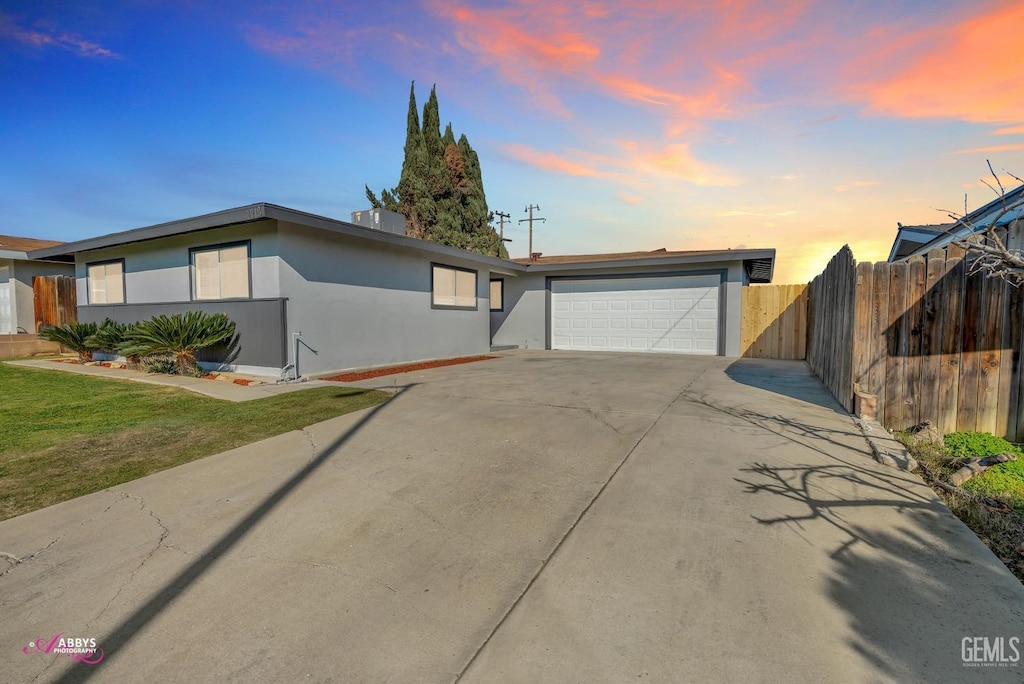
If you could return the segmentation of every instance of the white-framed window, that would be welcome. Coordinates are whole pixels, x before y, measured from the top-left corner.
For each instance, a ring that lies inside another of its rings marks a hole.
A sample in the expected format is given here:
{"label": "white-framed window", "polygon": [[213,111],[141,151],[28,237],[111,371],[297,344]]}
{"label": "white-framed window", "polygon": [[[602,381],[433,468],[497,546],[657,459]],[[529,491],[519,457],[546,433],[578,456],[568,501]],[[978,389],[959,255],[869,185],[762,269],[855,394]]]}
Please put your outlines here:
{"label": "white-framed window", "polygon": [[477,273],[471,270],[435,264],[432,267],[432,307],[440,308],[477,309]]}
{"label": "white-framed window", "polygon": [[88,298],[89,304],[120,304],[125,303],[124,260],[116,260],[107,262],[87,264]]}
{"label": "white-framed window", "polygon": [[504,311],[503,296],[504,292],[503,291],[504,279],[492,279],[490,282],[490,311]]}
{"label": "white-framed window", "polygon": [[210,300],[250,298],[250,264],[248,243],[235,244],[191,249],[192,275],[192,299],[197,300]]}

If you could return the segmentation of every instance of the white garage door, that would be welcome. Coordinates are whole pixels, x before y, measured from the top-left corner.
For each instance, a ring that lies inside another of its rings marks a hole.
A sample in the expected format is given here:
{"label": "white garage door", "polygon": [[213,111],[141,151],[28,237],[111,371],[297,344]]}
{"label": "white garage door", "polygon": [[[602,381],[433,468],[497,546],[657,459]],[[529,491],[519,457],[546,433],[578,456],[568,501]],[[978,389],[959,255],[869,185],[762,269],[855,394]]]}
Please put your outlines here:
{"label": "white garage door", "polygon": [[9,282],[8,267],[0,267],[0,334],[9,334],[13,332],[12,325],[11,287]]}
{"label": "white garage door", "polygon": [[718,353],[719,308],[718,303],[720,277],[716,275],[585,280],[551,280],[552,324],[552,348],[564,350],[659,352],[714,355]]}

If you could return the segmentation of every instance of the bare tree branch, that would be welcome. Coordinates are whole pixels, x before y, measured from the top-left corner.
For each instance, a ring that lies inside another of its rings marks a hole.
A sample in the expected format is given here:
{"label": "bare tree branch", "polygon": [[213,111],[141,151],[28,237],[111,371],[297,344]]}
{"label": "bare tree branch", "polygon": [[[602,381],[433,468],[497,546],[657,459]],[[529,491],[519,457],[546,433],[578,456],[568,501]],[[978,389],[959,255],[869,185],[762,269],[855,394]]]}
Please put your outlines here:
{"label": "bare tree branch", "polygon": [[[982,178],[983,183],[998,194],[1003,201],[1001,208],[981,226],[968,219],[969,214],[959,216],[951,212],[945,212],[955,223],[950,230],[951,234],[966,228],[967,234],[954,239],[952,243],[966,251],[970,274],[983,273],[989,277],[997,277],[1017,287],[1024,285],[1024,254],[1021,249],[1008,247],[1007,242],[1011,235],[1018,230],[1020,217],[1012,217],[1004,227],[999,224],[1009,215],[1024,206],[1024,195],[1010,201],[1006,200],[1006,191],[990,162],[986,162],[1000,190],[998,190]],[[1012,174],[1007,174],[1016,179],[1021,180]]]}
{"label": "bare tree branch", "polygon": [[1005,190],[998,176],[994,171],[992,166],[990,160],[986,160],[989,169],[999,187],[1000,193],[999,191],[1000,196],[1005,196]]}

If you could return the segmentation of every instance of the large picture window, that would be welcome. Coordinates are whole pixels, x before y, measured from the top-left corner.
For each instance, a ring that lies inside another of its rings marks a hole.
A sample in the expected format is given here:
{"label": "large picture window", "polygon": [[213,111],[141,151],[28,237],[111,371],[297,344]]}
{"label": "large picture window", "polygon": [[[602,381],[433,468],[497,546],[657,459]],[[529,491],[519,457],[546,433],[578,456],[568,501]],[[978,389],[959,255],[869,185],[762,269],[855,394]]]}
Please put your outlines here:
{"label": "large picture window", "polygon": [[474,271],[438,265],[433,265],[432,292],[432,306],[441,308],[477,309],[476,289],[477,285],[477,273]]}
{"label": "large picture window", "polygon": [[250,278],[249,247],[248,243],[192,249],[193,289],[193,300],[199,300],[250,298]]}
{"label": "large picture window", "polygon": [[89,264],[87,268],[88,289],[89,293],[88,298],[90,304],[118,304],[125,303],[124,271],[124,263],[122,259],[103,263]]}

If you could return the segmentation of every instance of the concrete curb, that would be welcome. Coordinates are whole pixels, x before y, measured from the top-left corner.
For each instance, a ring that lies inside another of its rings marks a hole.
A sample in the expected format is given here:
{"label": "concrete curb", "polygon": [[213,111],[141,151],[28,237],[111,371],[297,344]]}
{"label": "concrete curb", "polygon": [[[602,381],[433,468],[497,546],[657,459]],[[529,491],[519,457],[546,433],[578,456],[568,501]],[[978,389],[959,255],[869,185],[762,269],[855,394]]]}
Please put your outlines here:
{"label": "concrete curb", "polygon": [[881,424],[874,420],[867,420],[855,417],[854,421],[861,430],[870,447],[875,460],[882,464],[910,472],[917,469],[918,465],[915,459],[911,456],[902,443],[895,439]]}
{"label": "concrete curb", "polygon": [[51,360],[21,360],[17,361],[2,361],[10,365],[46,370],[60,371],[109,379],[135,382],[152,385],[175,387],[213,398],[235,402],[243,402],[316,387],[323,387],[343,384],[315,380],[298,383],[274,383],[246,386],[220,381],[169,375],[152,374],[125,369],[113,369],[100,366],[91,366],[56,363]]}

